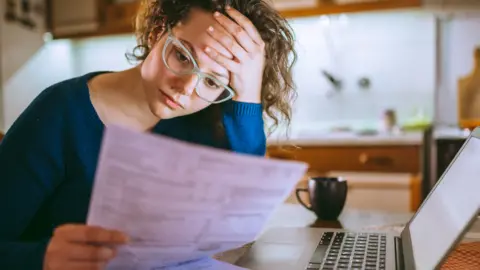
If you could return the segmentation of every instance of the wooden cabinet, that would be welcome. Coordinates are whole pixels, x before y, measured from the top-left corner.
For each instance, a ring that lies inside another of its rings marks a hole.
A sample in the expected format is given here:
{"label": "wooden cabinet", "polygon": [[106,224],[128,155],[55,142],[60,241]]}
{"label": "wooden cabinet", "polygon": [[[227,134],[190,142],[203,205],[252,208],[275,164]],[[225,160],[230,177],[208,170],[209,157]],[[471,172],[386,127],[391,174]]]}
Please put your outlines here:
{"label": "wooden cabinet", "polygon": [[[305,177],[298,183],[297,187],[306,189],[308,177],[317,176],[335,176],[340,175],[346,177],[349,187],[347,198],[346,207],[361,209],[403,212],[411,212],[417,210],[421,202],[421,145],[355,145],[333,146],[312,146],[297,148],[292,148],[280,146],[268,146],[268,157],[273,158],[302,161],[309,164],[309,169]],[[293,203],[298,202],[293,192],[287,201]],[[303,197],[304,202],[309,198]]]}
{"label": "wooden cabinet", "polygon": [[[47,0],[49,8],[49,28],[55,38],[69,38],[128,33],[133,33],[133,21],[141,0]],[[433,9],[450,10],[480,8],[480,1],[476,0],[264,0],[269,2],[286,18],[293,18],[334,14],[401,9]]]}
{"label": "wooden cabinet", "polygon": [[423,6],[426,8],[434,10],[451,11],[455,10],[460,11],[466,11],[479,10],[480,8],[480,1],[476,0],[423,0]]}
{"label": "wooden cabinet", "polygon": [[139,1],[128,1],[119,3],[106,5],[104,8],[105,12],[103,31],[104,32],[112,34],[117,33],[133,33],[134,27],[134,20],[138,10],[139,6]]}
{"label": "wooden cabinet", "polygon": [[87,35],[95,33],[99,30],[101,23],[101,10],[102,2],[98,0],[84,0],[80,1],[76,0],[50,0],[50,8],[49,13],[50,23],[49,27],[54,37],[58,38],[76,35]]}
{"label": "wooden cabinet", "polygon": [[[47,0],[49,8],[49,30],[53,35],[54,38],[70,38],[133,33],[133,21],[141,0],[85,0],[81,1],[75,0]],[[291,18],[309,16],[315,16],[327,14],[372,11],[385,10],[401,8],[421,7],[421,0],[375,0],[351,1],[344,3],[347,0],[341,0],[342,4],[338,4],[335,0],[265,0],[270,2],[285,18]]]}
{"label": "wooden cabinet", "polygon": [[349,0],[318,0],[316,6],[314,7],[297,8],[285,9],[280,10],[280,12],[283,16],[288,18],[297,17],[313,16],[344,13],[361,12],[388,10],[408,8],[420,8],[422,5],[422,0],[365,0],[361,1]]}
{"label": "wooden cabinet", "polygon": [[316,8],[318,4],[318,0],[265,0],[270,4],[276,9],[280,11],[284,11],[301,9],[305,9]]}
{"label": "wooden cabinet", "polygon": [[310,170],[322,173],[330,171],[347,171],[380,172],[389,172],[420,173],[420,146],[414,145],[376,145],[362,146],[356,145],[354,146],[308,146],[297,149],[290,149],[277,146],[270,146],[268,149],[268,156],[275,158],[296,160],[305,162],[310,165]]}
{"label": "wooden cabinet", "polygon": [[49,30],[55,39],[110,35],[115,34],[133,33],[133,21],[139,6],[140,1],[136,0],[126,1],[96,0],[84,0],[80,1],[74,0],[49,0]]}

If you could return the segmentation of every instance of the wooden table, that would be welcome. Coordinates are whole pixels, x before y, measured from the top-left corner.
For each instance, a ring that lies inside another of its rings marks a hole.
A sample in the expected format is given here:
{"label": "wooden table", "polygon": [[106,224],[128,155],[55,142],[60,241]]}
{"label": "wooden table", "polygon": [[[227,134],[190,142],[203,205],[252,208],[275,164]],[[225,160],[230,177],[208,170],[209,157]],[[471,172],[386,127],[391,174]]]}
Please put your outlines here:
{"label": "wooden table", "polygon": [[[346,210],[342,213],[337,221],[327,221],[317,220],[315,214],[298,204],[285,203],[277,209],[270,220],[265,227],[264,231],[274,227],[306,227],[329,228],[341,228],[349,230],[363,230],[373,226],[382,226],[402,224],[406,223],[413,214],[395,213],[389,213],[373,211],[366,211]],[[214,257],[219,260],[233,264],[250,248],[253,243],[250,243],[241,248],[218,254]]]}
{"label": "wooden table", "polygon": [[[356,231],[376,229],[400,231],[404,225],[412,217],[413,213],[389,213],[374,211],[346,210],[342,213],[337,221],[327,221],[317,220],[314,214],[298,204],[289,204],[287,203],[282,205],[276,210],[271,219],[266,226],[265,230],[274,227],[306,227],[329,228],[341,228]],[[480,248],[480,242],[472,247],[466,246],[461,247],[454,251],[445,265],[442,270],[452,269],[480,269],[480,257],[476,258]],[[253,243],[250,243],[241,248],[218,254],[213,257],[219,260],[233,264],[245,254]],[[465,268],[465,261],[468,261],[467,268]],[[475,258],[467,257],[474,256]]]}
{"label": "wooden table", "polygon": [[341,228],[349,230],[361,230],[373,226],[383,226],[401,224],[405,224],[411,217],[414,213],[391,213],[376,211],[349,210],[344,210],[339,217],[337,221],[328,221],[318,220],[313,212],[309,211],[299,204],[291,204],[287,203],[280,206],[276,211],[266,227],[266,229],[273,227],[306,227],[329,228]]}

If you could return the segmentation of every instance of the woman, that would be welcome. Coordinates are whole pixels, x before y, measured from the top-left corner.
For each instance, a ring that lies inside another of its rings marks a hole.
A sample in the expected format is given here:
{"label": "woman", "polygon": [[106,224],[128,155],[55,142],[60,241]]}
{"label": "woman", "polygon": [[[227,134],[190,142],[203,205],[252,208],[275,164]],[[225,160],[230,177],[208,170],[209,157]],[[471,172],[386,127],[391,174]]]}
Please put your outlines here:
{"label": "woman", "polygon": [[285,20],[261,0],[236,0],[230,9],[221,3],[202,0],[150,0],[145,2],[136,20],[138,45],[131,56],[140,61],[136,67],[120,72],[95,72],[58,83],[44,90],[21,115],[9,130],[0,147],[0,209],[3,214],[0,224],[0,269],[102,269],[115,254],[115,247],[128,241],[128,237],[119,232],[85,225],[89,202],[103,129],[107,125],[121,125],[138,131],[155,133],[194,143],[260,156],[265,154],[264,112],[272,119],[275,127],[281,119],[290,120],[290,99],[294,93],[290,69],[292,64],[293,42],[292,34]]}

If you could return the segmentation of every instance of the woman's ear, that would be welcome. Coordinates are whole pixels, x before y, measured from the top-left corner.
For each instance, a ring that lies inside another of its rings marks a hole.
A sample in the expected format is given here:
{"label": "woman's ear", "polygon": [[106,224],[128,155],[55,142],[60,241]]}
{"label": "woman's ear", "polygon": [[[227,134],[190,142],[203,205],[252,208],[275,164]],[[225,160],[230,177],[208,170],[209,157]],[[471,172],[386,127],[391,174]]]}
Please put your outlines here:
{"label": "woman's ear", "polygon": [[153,31],[149,34],[148,39],[148,47],[151,48],[154,46],[157,41],[158,37],[157,31]]}
{"label": "woman's ear", "polygon": [[164,34],[164,27],[158,27],[154,29],[153,29],[150,33],[148,37],[148,47],[151,48],[155,45],[162,36],[163,32]]}

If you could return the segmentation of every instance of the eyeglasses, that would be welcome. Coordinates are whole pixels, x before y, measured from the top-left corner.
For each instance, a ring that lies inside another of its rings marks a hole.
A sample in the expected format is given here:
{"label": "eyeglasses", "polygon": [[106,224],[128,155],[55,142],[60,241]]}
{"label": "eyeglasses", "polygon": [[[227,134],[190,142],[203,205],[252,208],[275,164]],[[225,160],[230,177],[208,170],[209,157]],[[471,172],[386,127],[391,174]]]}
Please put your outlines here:
{"label": "eyeglasses", "polygon": [[201,72],[197,63],[191,53],[183,43],[174,36],[170,28],[168,28],[168,35],[163,48],[162,56],[165,66],[174,73],[179,76],[196,75],[196,80],[195,91],[200,98],[210,103],[221,103],[232,98],[235,92],[228,85],[228,79],[222,77],[221,79],[214,76],[214,75]]}

